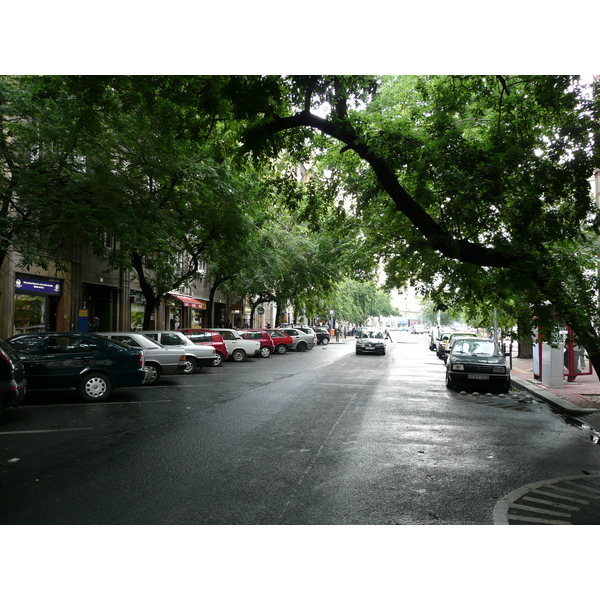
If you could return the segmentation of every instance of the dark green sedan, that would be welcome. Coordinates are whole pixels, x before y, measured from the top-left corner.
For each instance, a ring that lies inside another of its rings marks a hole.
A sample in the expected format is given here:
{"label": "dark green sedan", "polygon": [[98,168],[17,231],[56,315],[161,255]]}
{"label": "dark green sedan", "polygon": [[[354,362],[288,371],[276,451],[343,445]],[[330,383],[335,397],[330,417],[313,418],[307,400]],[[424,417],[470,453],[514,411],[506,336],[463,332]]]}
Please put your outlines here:
{"label": "dark green sedan", "polygon": [[84,400],[106,400],[116,388],[142,385],[146,376],[144,352],[116,341],[106,339],[94,334],[71,332],[47,332],[15,335],[6,341],[23,360],[28,391],[53,391],[76,390]]}

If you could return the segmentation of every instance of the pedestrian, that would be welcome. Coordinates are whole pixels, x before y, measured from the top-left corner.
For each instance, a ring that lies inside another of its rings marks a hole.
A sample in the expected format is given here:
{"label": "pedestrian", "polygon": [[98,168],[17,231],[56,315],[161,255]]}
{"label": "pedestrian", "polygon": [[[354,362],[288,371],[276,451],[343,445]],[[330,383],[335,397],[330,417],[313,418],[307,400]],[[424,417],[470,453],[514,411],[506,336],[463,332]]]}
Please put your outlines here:
{"label": "pedestrian", "polygon": [[389,339],[392,344],[393,342],[393,341],[390,334],[389,330],[386,327],[384,337],[385,339]]}
{"label": "pedestrian", "polygon": [[98,332],[99,330],[100,323],[99,319],[96,315],[89,324],[89,331],[92,332]]}

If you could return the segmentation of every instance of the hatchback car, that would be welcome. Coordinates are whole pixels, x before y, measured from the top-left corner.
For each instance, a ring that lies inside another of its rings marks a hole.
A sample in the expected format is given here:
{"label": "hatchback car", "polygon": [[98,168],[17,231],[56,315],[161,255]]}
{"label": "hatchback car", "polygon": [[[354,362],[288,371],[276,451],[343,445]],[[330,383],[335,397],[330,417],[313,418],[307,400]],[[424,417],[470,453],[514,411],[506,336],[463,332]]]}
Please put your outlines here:
{"label": "hatchback car", "polygon": [[317,344],[327,345],[330,341],[330,331],[325,327],[316,326],[312,328],[317,336]]}
{"label": "hatchback car", "polygon": [[25,378],[23,361],[11,346],[3,340],[0,340],[0,418],[6,407],[15,407],[21,402],[25,395],[27,382]]}
{"label": "hatchback car", "polygon": [[364,328],[360,332],[356,338],[356,354],[373,353],[384,355],[386,354],[386,339],[384,333],[378,329]]}
{"label": "hatchback car", "polygon": [[131,347],[143,350],[145,357],[147,376],[144,382],[145,385],[153,385],[158,383],[163,375],[167,376],[183,374],[186,366],[186,359],[184,351],[180,348],[167,347],[161,345],[142,334],[137,332],[98,332],[100,336],[121,342]]}
{"label": "hatchback car", "polygon": [[213,366],[221,366],[224,360],[228,358],[229,354],[225,343],[221,335],[215,331],[202,329],[177,329],[176,331],[183,333],[187,337],[195,344],[202,345],[208,345],[214,347],[216,351],[216,354],[213,361]]}
{"label": "hatchback car", "polygon": [[288,335],[292,338],[293,342],[291,349],[299,352],[303,352],[311,349],[317,345],[316,333],[307,333],[295,328],[283,327],[279,329]]}
{"label": "hatchback car", "polygon": [[209,366],[213,366],[214,360],[216,355],[216,351],[213,347],[197,345],[181,332],[175,331],[142,331],[142,333],[154,341],[164,346],[180,348],[185,354],[186,362],[186,366],[183,372],[187,374],[193,373],[198,367]]}
{"label": "hatchback car", "polygon": [[267,332],[262,330],[248,330],[237,330],[245,340],[258,340],[260,343],[260,353],[262,357],[267,358],[275,351],[275,345],[273,340]]}
{"label": "hatchback car", "polygon": [[144,382],[146,375],[144,353],[139,349],[132,348],[124,344],[106,339],[96,334],[73,332],[46,332],[48,333],[20,334],[6,340],[23,361],[28,390],[55,391],[76,390],[84,400],[106,400],[111,394],[113,389],[140,385]]}
{"label": "hatchback car", "polygon": [[511,388],[510,370],[507,364],[506,358],[500,348],[493,340],[482,338],[463,338],[457,340],[450,353],[446,365],[446,388],[459,390],[464,389],[495,391],[506,394]]}
{"label": "hatchback car", "polygon": [[274,344],[275,348],[275,352],[278,354],[284,354],[293,347],[294,341],[292,337],[286,333],[280,330],[268,329],[264,331],[266,331],[271,338]]}

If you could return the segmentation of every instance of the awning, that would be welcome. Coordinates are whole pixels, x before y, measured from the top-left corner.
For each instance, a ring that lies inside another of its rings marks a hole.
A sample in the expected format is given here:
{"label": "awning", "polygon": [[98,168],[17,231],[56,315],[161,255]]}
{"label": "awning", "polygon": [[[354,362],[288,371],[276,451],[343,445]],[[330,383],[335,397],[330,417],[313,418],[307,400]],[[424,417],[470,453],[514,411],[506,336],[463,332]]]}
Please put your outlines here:
{"label": "awning", "polygon": [[201,309],[203,310],[207,308],[205,302],[196,299],[191,297],[173,294],[169,294],[173,297],[182,302],[184,307],[190,307],[196,309]]}

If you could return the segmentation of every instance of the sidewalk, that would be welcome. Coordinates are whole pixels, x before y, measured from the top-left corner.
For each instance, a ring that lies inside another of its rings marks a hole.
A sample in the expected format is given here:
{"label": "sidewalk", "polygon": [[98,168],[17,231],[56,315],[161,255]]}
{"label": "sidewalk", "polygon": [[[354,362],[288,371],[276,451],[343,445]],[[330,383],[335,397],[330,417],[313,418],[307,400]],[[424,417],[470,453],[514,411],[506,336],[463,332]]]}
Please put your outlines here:
{"label": "sidewalk", "polygon": [[600,381],[597,374],[578,376],[575,382],[567,382],[565,377],[563,388],[551,389],[542,384],[540,380],[534,378],[533,371],[533,359],[512,358],[511,378],[513,386],[527,392],[557,409],[562,413],[576,418],[596,431],[600,431]]}

